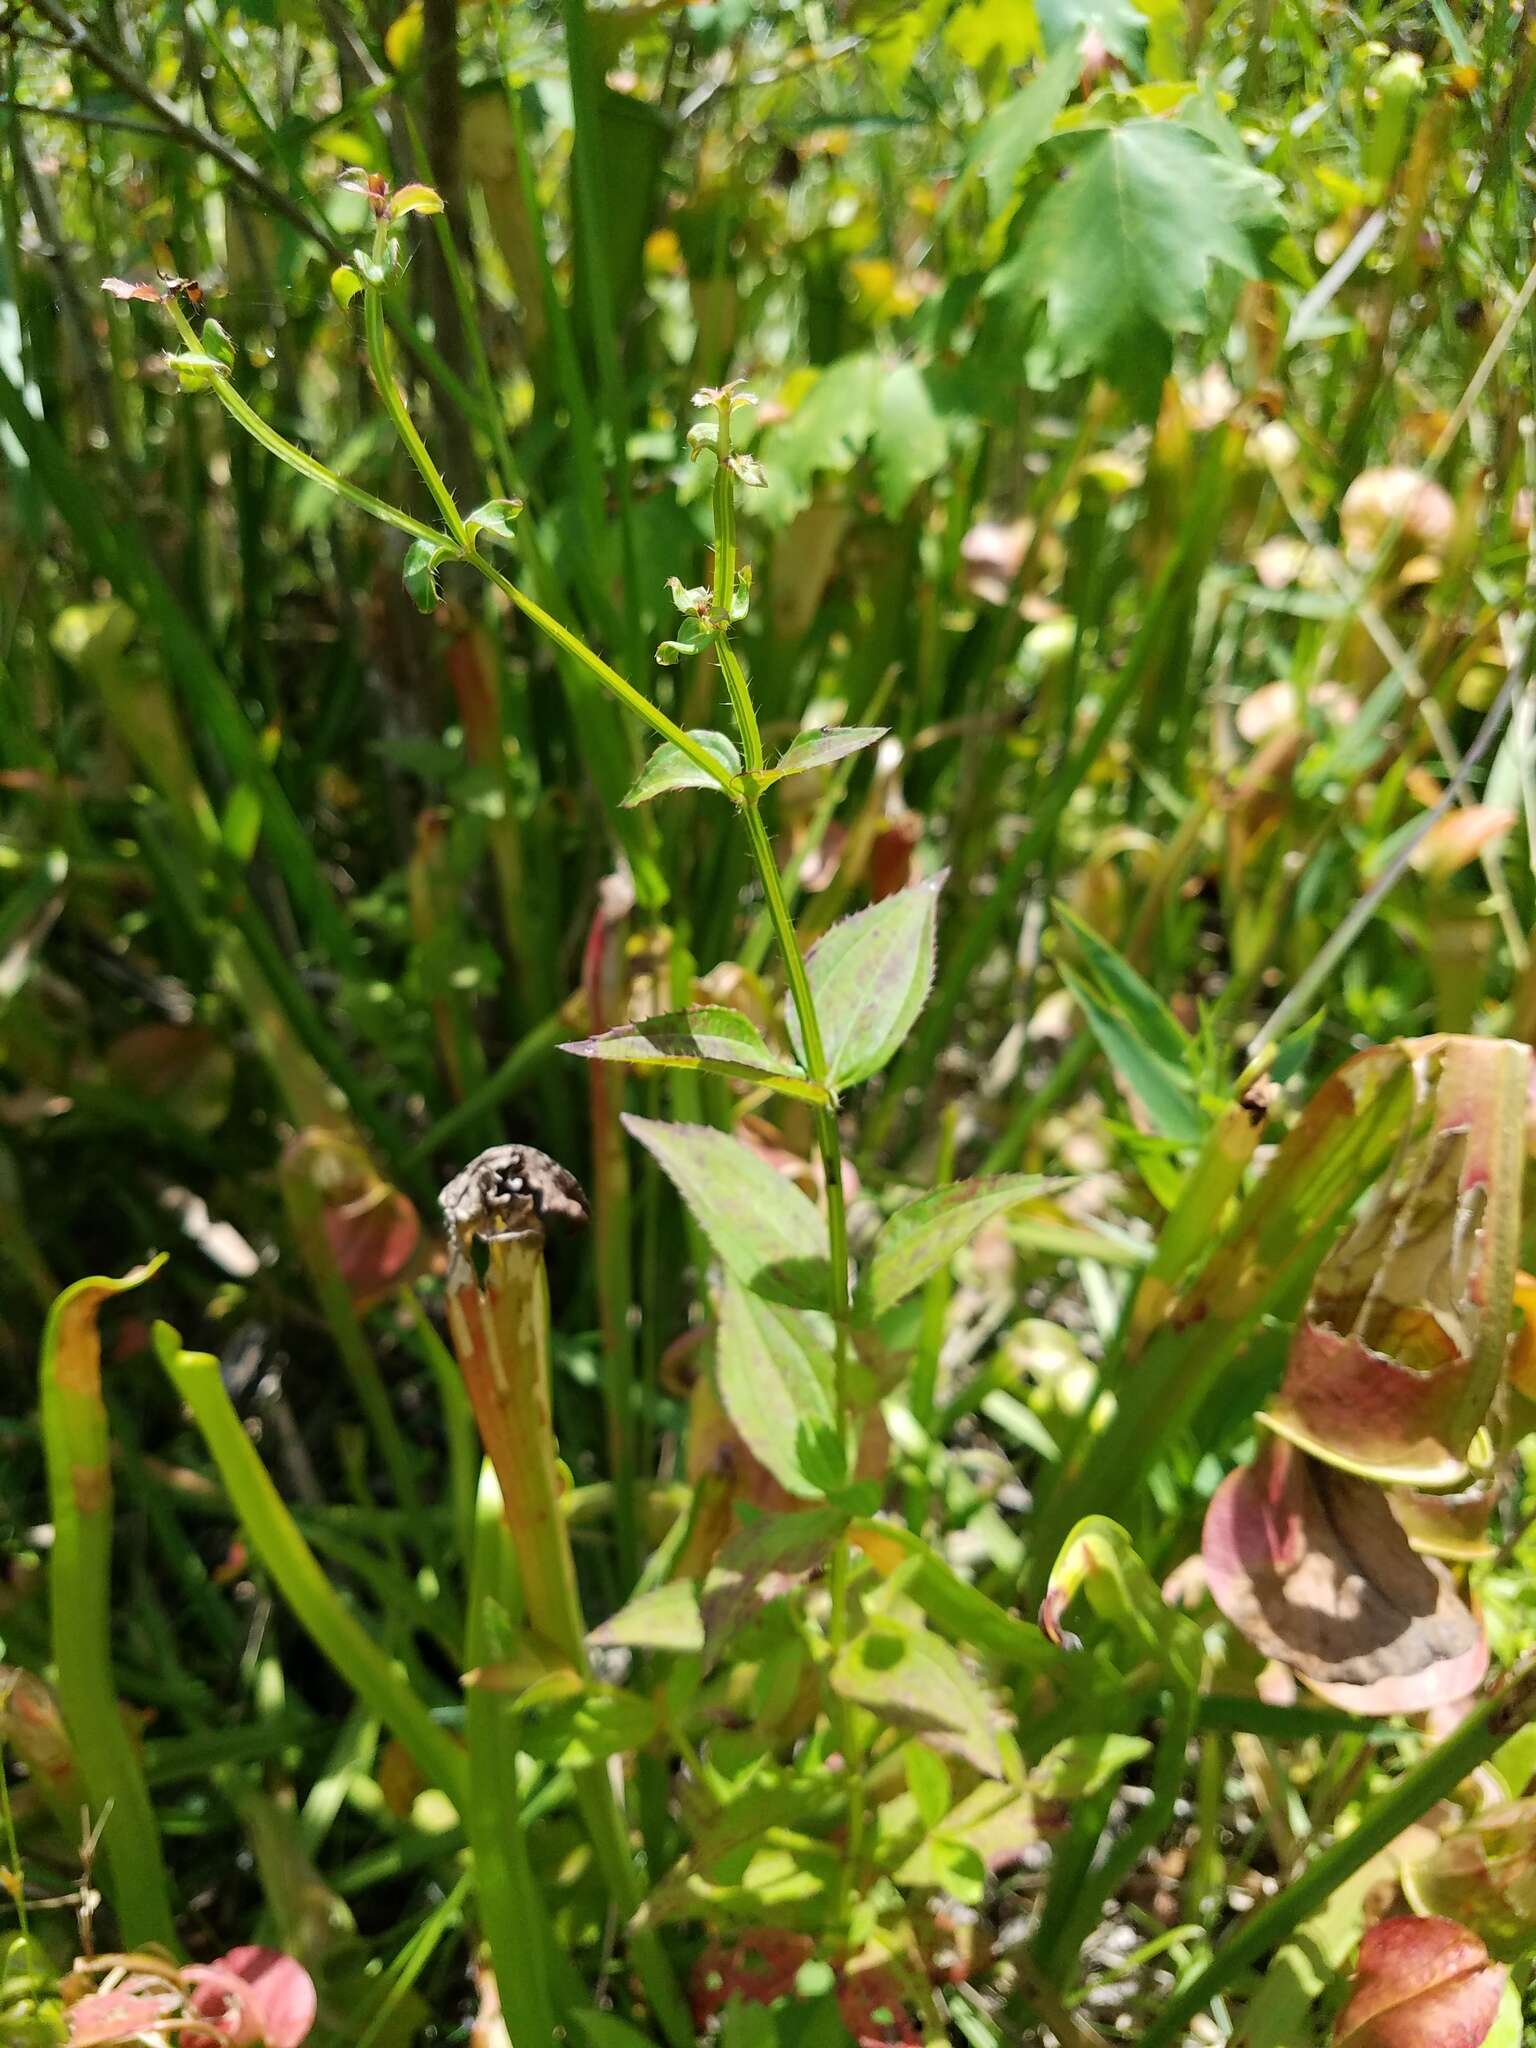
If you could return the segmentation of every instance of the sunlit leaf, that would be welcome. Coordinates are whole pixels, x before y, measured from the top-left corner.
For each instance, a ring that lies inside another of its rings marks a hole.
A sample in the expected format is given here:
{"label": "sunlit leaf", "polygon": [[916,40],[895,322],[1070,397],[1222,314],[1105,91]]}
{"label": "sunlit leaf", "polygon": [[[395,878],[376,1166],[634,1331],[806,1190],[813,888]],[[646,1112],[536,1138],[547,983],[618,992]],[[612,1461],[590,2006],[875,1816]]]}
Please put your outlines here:
{"label": "sunlit leaf", "polygon": [[1213,315],[1213,288],[1222,273],[1234,280],[1258,275],[1264,248],[1278,227],[1274,181],[1244,164],[1236,163],[1187,126],[1157,119],[1132,119],[1110,129],[1089,129],[1052,147],[1061,150],[1065,174],[1036,210],[1014,256],[990,274],[984,293],[1039,309],[1045,345],[1060,378],[1096,369],[1150,407],[1170,366],[1174,336],[1206,333]]}
{"label": "sunlit leaf", "polygon": [[993,1725],[993,1710],[986,1694],[952,1646],[939,1635],[884,1614],[868,1623],[834,1661],[829,1679],[835,1692],[896,1724],[945,1734],[959,1754],[988,1776],[1001,1777],[1005,1772]]}
{"label": "sunlit leaf", "polygon": [[1059,1187],[1061,1183],[1033,1175],[1011,1174],[955,1183],[929,1192],[896,1211],[880,1228],[860,1280],[859,1305],[865,1314],[876,1319],[938,1272],[990,1219]]}
{"label": "sunlit leaf", "polygon": [[758,1298],[742,1286],[726,1284],[716,1344],[716,1380],[721,1400],[731,1421],[751,1452],[791,1494],[810,1499],[834,1491],[847,1480],[846,1464],[841,1455],[835,1398],[833,1358],[824,1340],[824,1321]]}
{"label": "sunlit leaf", "polygon": [[1086,1518],[1073,1529],[1053,1566],[1041,1610],[1041,1625],[1054,1642],[1066,1642],[1063,1621],[1073,1601],[1081,1592],[1091,1609],[1139,1650],[1164,1665],[1178,1683],[1192,1690],[1199,1683],[1203,1654],[1201,1632],[1190,1619],[1168,1604],[1122,1527],[1103,1515]]}
{"label": "sunlit leaf", "polygon": [[704,1647],[704,1631],[697,1588],[689,1581],[677,1580],[637,1596],[589,1634],[588,1642],[599,1647],[617,1646],[677,1652],[697,1651]]}
{"label": "sunlit leaf", "polygon": [[780,758],[764,774],[761,780],[766,783],[824,766],[876,744],[888,731],[883,727],[826,727],[798,734]]}
{"label": "sunlit leaf", "polygon": [[[852,1086],[879,1071],[899,1049],[927,997],[933,979],[936,942],[936,905],[945,877],[942,872],[843,920],[823,937],[807,956],[807,971],[816,1005],[832,1086]],[[791,1006],[787,1020],[797,1056],[806,1061],[798,1020]]]}
{"label": "sunlit leaf", "polygon": [[850,1537],[883,1578],[901,1572],[904,1593],[948,1634],[995,1662],[1027,1669],[1046,1668],[1059,1662],[1060,1652],[1052,1646],[1038,1626],[1007,1610],[976,1586],[961,1577],[919,1534],[896,1522],[857,1519],[850,1527]]}
{"label": "sunlit leaf", "polygon": [[1404,1892],[1417,1913],[1450,1915],[1478,1936],[1494,1957],[1510,1963],[1536,1950],[1536,1799],[1527,1798],[1472,1813],[1425,1857],[1406,1866],[1403,1877]]}
{"label": "sunlit leaf", "polygon": [[1151,1752],[1152,1745],[1147,1739],[1113,1732],[1070,1737],[1055,1745],[1029,1773],[1030,1790],[1040,1799],[1058,1802],[1089,1797]]}
{"label": "sunlit leaf", "polygon": [[[624,807],[631,808],[672,791],[693,789],[720,792],[720,784],[673,742],[667,740],[653,752],[642,771],[622,800]],[[741,758],[734,741],[723,733],[696,728],[689,735],[703,750],[719,761],[731,776],[739,775],[742,767]]]}
{"label": "sunlit leaf", "polygon": [[770,1300],[796,1307],[819,1308],[827,1301],[829,1252],[825,1220],[811,1202],[758,1154],[727,1134],[706,1127],[665,1123],[626,1114],[624,1126],[655,1157],[683,1197],[726,1271],[743,1287]]}
{"label": "sunlit leaf", "polygon": [[783,1093],[818,1102],[826,1100],[825,1092],[808,1081],[792,1064],[771,1049],[753,1023],[738,1010],[711,1005],[623,1025],[584,1040],[566,1042],[561,1049],[582,1058],[620,1062],[641,1067],[705,1071],[775,1087]]}
{"label": "sunlit leaf", "polygon": [[391,220],[397,220],[413,214],[428,215],[441,214],[445,209],[441,194],[431,187],[420,183],[409,183],[395,191],[388,202],[388,215]]}
{"label": "sunlit leaf", "polygon": [[548,1708],[522,1715],[518,1741],[527,1753],[552,1766],[579,1769],[645,1746],[656,1734],[659,1722],[656,1702],[619,1688],[589,1684],[578,1696],[560,1699]]}

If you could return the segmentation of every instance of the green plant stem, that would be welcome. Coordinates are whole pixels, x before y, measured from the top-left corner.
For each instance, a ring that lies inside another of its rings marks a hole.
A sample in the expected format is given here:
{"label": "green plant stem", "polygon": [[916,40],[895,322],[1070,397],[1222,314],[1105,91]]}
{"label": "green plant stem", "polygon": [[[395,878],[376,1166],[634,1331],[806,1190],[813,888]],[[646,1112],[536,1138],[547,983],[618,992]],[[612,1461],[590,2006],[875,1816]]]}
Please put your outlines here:
{"label": "green plant stem", "polygon": [[[470,550],[463,521],[449,489],[414,425],[390,364],[384,312],[383,290],[368,284],[363,292],[366,349],[376,388],[400,440],[423,479],[457,546],[466,553]],[[374,264],[382,267],[388,260],[391,222],[386,214],[376,225],[372,252]]]}
{"label": "green plant stem", "polygon": [[[557,1953],[528,1855],[518,1783],[516,1728],[507,1699],[489,1687],[472,1685],[466,1689],[465,1723],[469,1757],[470,1804],[466,1812],[482,1929],[489,1947],[512,2048],[540,2048],[556,2039],[559,2019],[548,1972]],[[492,1661],[496,1653],[490,1624],[494,1606],[512,1607],[514,1571],[499,1486],[488,1461],[482,1469],[474,1504],[474,1530],[465,1657],[471,1671]]]}
{"label": "green plant stem", "polygon": [[[816,1113],[816,1128],[826,1190],[829,1249],[829,1308],[834,1328],[834,1400],[850,1475],[857,1465],[858,1438],[849,1389],[849,1252],[841,1138],[831,1096],[828,1064],[813,994],[761,810],[757,780],[765,762],[760,729],[744,673],[727,638],[728,607],[735,580],[735,518],[732,476],[726,465],[730,454],[730,395],[720,401],[716,451],[714,611],[720,623],[716,645],[740,733],[744,768],[741,813],[801,1032],[807,1074],[830,1098]],[[843,1883],[857,1867],[864,1829],[865,1789],[856,1754],[857,1720],[846,1702],[835,1702],[835,1723],[849,1788],[848,1847],[841,1874]],[[847,1641],[850,1544],[845,1531],[833,1545],[829,1575],[829,1646],[835,1658]]]}
{"label": "green plant stem", "polygon": [[178,1334],[162,1322],[155,1329],[156,1354],[195,1421],[253,1548],[281,1595],[318,1648],[363,1701],[397,1737],[428,1780],[442,1789],[461,1813],[468,1812],[469,1784],[465,1753],[437,1723],[382,1650],[342,1602],[298,1528],[239,1421],[223,1385],[216,1357],[182,1350]]}
{"label": "green plant stem", "polygon": [[414,1459],[394,1414],[374,1352],[325,1233],[322,1201],[310,1177],[310,1166],[304,1160],[278,1170],[292,1232],[344,1367],[399,1504],[415,1519],[423,1506]]}
{"label": "green plant stem", "polygon": [[454,1359],[428,1315],[414,1283],[397,1289],[397,1300],[408,1321],[412,1345],[431,1374],[438,1391],[449,1460],[449,1496],[452,1503],[454,1526],[462,1556],[470,1553],[474,1531],[478,1449],[472,1412]]}
{"label": "green plant stem", "polygon": [[60,1705],[104,1848],[111,1897],[124,1945],[155,1944],[174,1949],[175,1928],[157,1821],[139,1761],[119,1707],[111,1650],[113,1497],[109,1424],[100,1389],[99,1309],[105,1301],[150,1277],[162,1261],[157,1260],[119,1279],[97,1278],[78,1281],[55,1300],[45,1325],[40,1368],[40,1415],[54,1533],[49,1579],[52,1650]]}
{"label": "green plant stem", "polygon": [[1231,1932],[1197,1973],[1176,1990],[1142,2037],[1141,2048],[1171,2048],[1185,2037],[1188,2023],[1231,1987],[1243,1973],[1278,1947],[1359,1869],[1491,1757],[1536,1712],[1536,1656],[1517,1666],[1502,1688],[1367,1809],[1350,1835],[1338,1840]]}
{"label": "green plant stem", "polygon": [[[385,362],[384,375],[375,372],[383,399],[398,431],[408,430],[407,446],[446,515],[452,511],[451,532],[444,534],[355,486],[271,429],[232,389],[227,375],[211,376],[213,392],[226,411],[274,457],[366,513],[410,535],[443,546],[497,588],[544,635],[587,670],[614,697],[664,739],[670,742],[734,800],[737,793],[728,769],[581,640],[472,547],[446,487],[415,429]],[[188,345],[197,350],[201,345],[174,303],[169,309]],[[366,294],[372,302],[378,294],[369,286]]]}

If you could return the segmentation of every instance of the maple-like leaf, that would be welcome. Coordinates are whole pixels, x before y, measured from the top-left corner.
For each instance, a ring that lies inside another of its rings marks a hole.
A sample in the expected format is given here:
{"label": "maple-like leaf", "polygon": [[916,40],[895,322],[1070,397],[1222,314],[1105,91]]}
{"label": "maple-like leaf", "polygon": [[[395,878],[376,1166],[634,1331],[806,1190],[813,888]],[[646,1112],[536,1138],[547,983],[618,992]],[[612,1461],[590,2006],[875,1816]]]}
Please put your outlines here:
{"label": "maple-like leaf", "polygon": [[1265,247],[1279,227],[1275,182],[1181,122],[1135,118],[1115,128],[1089,130],[1053,145],[1065,154],[1066,176],[1043,198],[1013,256],[993,273],[985,292],[1039,310],[1041,318],[1030,362],[1031,380],[1043,384],[1095,369],[1151,407],[1171,363],[1173,337],[1208,332],[1215,318],[1214,290],[1224,273],[1240,278],[1258,275]]}

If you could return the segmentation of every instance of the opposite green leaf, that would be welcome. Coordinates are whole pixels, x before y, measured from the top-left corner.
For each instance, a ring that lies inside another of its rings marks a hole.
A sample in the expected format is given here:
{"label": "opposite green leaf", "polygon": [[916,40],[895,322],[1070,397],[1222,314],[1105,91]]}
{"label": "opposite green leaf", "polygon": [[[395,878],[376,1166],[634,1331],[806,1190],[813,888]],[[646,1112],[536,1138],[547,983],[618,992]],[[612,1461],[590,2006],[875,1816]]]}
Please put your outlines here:
{"label": "opposite green leaf", "polygon": [[769,1299],[797,1307],[817,1307],[827,1299],[829,1249],[826,1224],[818,1210],[792,1183],[740,1141],[711,1128],[667,1123],[627,1115],[622,1119],[628,1131],[651,1152],[683,1197],[724,1268],[742,1286]]}
{"label": "opposite green leaf", "polygon": [[1062,1185],[1058,1182],[1027,1174],[1009,1174],[955,1183],[918,1198],[893,1214],[879,1231],[859,1288],[859,1308],[874,1319],[919,1287],[950,1260],[989,1219]]}
{"label": "opposite green leaf", "polygon": [[439,598],[437,571],[442,562],[453,559],[456,551],[448,543],[429,541],[422,538],[414,541],[407,552],[403,567],[403,579],[406,590],[420,612],[430,614],[435,608]]}
{"label": "opposite green leaf", "polygon": [[639,1595],[587,1635],[588,1643],[598,1647],[618,1646],[675,1652],[696,1652],[704,1647],[704,1631],[697,1588],[691,1580],[676,1580]]}
{"label": "opposite green leaf", "polygon": [[[838,1438],[833,1357],[822,1339],[825,1321],[760,1299],[733,1282],[727,1282],[716,1341],[716,1380],[722,1406],[750,1451],[785,1489],[800,1498],[819,1498],[827,1492],[826,1447]],[[833,1469],[834,1486],[844,1476]]]}
{"label": "opposite green leaf", "polygon": [[[929,993],[934,973],[937,898],[946,877],[944,871],[853,915],[832,928],[807,955],[807,971],[820,1022],[830,1081],[834,1089],[854,1085],[882,1069],[899,1049]],[[788,1017],[791,1040],[803,1064],[805,1055],[796,1016]]]}
{"label": "opposite green leaf", "polygon": [[721,1006],[707,1006],[619,1026],[581,1041],[566,1042],[561,1049],[578,1057],[626,1063],[642,1067],[708,1071],[728,1077],[762,1082],[785,1094],[824,1104],[827,1093],[800,1074],[788,1061],[772,1051],[750,1020],[738,1011]]}
{"label": "opposite green leaf", "polygon": [[993,1729],[991,1703],[954,1648],[938,1635],[889,1616],[880,1616],[853,1639],[833,1663],[829,1681],[837,1695],[874,1711],[882,1720],[950,1736],[953,1747],[986,1776],[1001,1777],[1005,1770]]}
{"label": "opposite green leaf", "polygon": [[[667,741],[657,748],[621,802],[624,808],[634,807],[667,792],[686,789],[699,789],[718,792],[721,786],[673,742]],[[706,729],[694,729],[689,735],[703,750],[712,755],[734,776],[741,773],[741,757],[735,744],[726,734]]]}
{"label": "opposite green leaf", "polygon": [[886,736],[888,728],[860,727],[828,727],[798,734],[784,753],[758,780],[764,784],[829,764],[873,745]]}
{"label": "opposite green leaf", "polygon": [[514,539],[513,525],[523,508],[521,500],[514,498],[502,498],[489,501],[476,509],[465,520],[465,531],[471,548],[478,550],[479,539],[482,534],[503,545],[511,545]]}

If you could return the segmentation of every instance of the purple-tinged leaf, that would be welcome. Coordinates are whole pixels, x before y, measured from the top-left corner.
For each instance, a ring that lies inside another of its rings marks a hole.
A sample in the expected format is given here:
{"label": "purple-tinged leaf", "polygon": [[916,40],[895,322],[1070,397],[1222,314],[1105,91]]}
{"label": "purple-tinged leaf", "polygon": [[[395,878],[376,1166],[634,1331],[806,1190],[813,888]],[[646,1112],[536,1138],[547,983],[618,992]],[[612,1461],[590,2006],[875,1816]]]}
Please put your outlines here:
{"label": "purple-tinged leaf", "polygon": [[[930,991],[935,962],[937,898],[946,877],[942,872],[849,917],[831,929],[807,955],[807,971],[818,1015],[831,1085],[836,1088],[854,1085],[881,1070],[901,1046]],[[806,1057],[797,1019],[792,1010],[788,1020],[792,1043],[803,1065]]]}
{"label": "purple-tinged leaf", "polygon": [[1444,1566],[1414,1554],[1381,1488],[1309,1457],[1287,1442],[1270,1439],[1253,1465],[1232,1474],[1217,1488],[1206,1517],[1202,1547],[1212,1593],[1223,1614],[1263,1653],[1290,1666],[1325,1699],[1347,1710],[1370,1714],[1413,1713],[1463,1698],[1475,1689],[1486,1671],[1488,1648],[1479,1625],[1459,1597]]}
{"label": "purple-tinged leaf", "polygon": [[821,1507],[762,1515],[729,1537],[707,1574],[700,1597],[707,1661],[726,1650],[734,1633],[756,1612],[823,1564],[848,1518],[839,1508]]}
{"label": "purple-tinged leaf", "polygon": [[860,1283],[859,1300],[862,1312],[874,1319],[928,1281],[993,1217],[1059,1188],[1063,1182],[1025,1174],[1007,1174],[953,1183],[922,1196],[895,1212],[880,1229]]}
{"label": "purple-tinged leaf", "polygon": [[[671,791],[694,789],[719,792],[722,786],[673,742],[667,741],[655,750],[622,801],[622,807],[632,808]],[[708,729],[694,729],[689,735],[704,751],[717,759],[729,775],[740,775],[742,765],[739,751],[728,735]]]}
{"label": "purple-tinged leaf", "polygon": [[739,1011],[725,1007],[707,1006],[624,1024],[589,1038],[564,1044],[561,1049],[584,1059],[614,1061],[642,1067],[700,1070],[770,1086],[779,1092],[819,1104],[827,1102],[826,1091],[807,1080],[793,1065],[770,1048],[755,1025]]}
{"label": "purple-tinged leaf", "polygon": [[727,1273],[747,1290],[792,1307],[818,1307],[827,1300],[829,1247],[825,1221],[811,1202],[760,1156],[730,1136],[707,1127],[666,1123],[626,1114],[624,1126],[653,1155],[683,1197]]}

